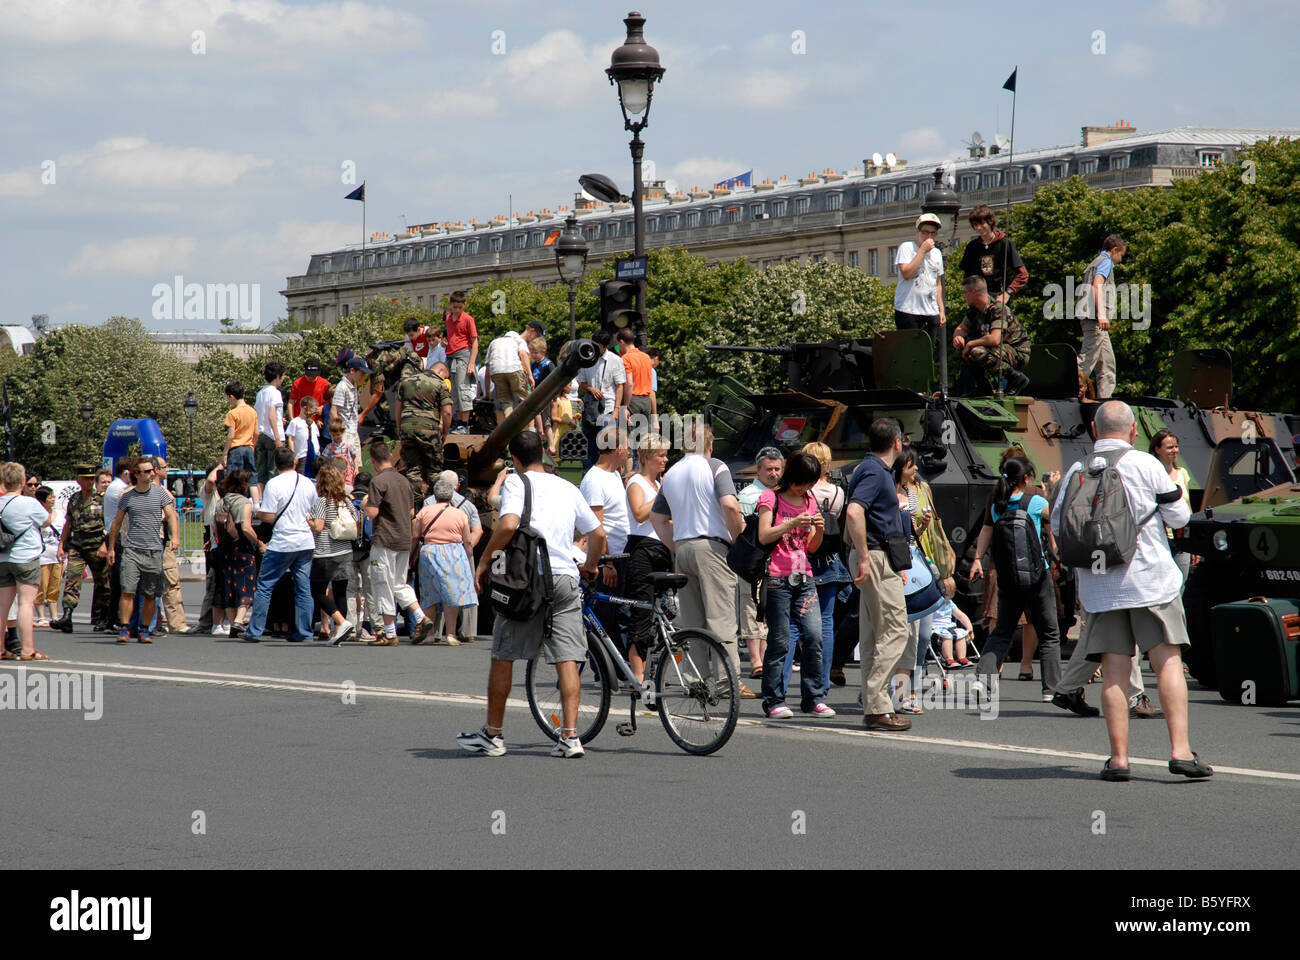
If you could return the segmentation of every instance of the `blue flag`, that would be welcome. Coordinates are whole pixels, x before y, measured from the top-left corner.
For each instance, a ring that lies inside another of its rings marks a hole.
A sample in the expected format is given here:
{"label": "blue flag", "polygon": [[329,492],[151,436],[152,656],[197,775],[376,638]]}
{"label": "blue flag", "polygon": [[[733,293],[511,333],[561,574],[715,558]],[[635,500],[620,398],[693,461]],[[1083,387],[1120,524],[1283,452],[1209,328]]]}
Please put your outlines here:
{"label": "blue flag", "polygon": [[1014,93],[1016,92],[1018,68],[1017,66],[1001,87],[1004,89]]}
{"label": "blue flag", "polygon": [[346,196],[345,199],[352,200],[365,201],[365,183],[363,182],[361,186]]}

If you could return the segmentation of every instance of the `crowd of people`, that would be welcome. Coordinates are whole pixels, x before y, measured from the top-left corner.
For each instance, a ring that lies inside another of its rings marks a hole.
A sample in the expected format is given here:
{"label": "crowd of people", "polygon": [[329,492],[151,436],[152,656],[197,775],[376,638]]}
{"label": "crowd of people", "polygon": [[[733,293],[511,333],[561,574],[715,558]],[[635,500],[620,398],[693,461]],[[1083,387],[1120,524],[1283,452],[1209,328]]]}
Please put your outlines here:
{"label": "crowd of people", "polygon": [[[968,221],[977,234],[963,249],[959,264],[963,277],[962,290],[967,309],[958,323],[949,328],[943,296],[944,258],[937,245],[942,222],[934,213],[922,213],[915,223],[916,239],[899,245],[893,260],[899,277],[894,296],[895,325],[898,330],[924,330],[935,346],[946,350],[949,340],[962,362],[955,395],[1022,394],[1030,384],[1024,372],[1033,347],[1022,323],[1007,306],[1010,297],[1024,288],[1029,276],[1012,239],[997,227],[997,215],[991,207],[982,203],[971,210]],[[1128,246],[1123,238],[1111,234],[1104,239],[1101,251],[1089,264],[1077,287],[1078,295],[1072,314],[1080,323],[1081,346],[1078,357],[1080,392],[1101,401],[1112,397],[1116,382],[1116,363],[1109,333],[1116,305],[1115,266],[1122,262]]]}

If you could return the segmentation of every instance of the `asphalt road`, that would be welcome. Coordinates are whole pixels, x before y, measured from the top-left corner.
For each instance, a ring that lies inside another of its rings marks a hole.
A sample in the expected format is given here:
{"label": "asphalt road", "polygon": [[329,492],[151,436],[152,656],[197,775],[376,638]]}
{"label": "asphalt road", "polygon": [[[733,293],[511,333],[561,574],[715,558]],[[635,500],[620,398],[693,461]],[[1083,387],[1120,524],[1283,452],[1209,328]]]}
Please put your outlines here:
{"label": "asphalt road", "polygon": [[1163,721],[1132,723],[1134,781],[1113,785],[1096,779],[1107,749],[1103,721],[1077,718],[1038,700],[1039,683],[1003,682],[997,719],[981,719],[973,709],[930,709],[906,735],[870,734],[861,729],[856,672],[828,698],[841,717],[824,723],[763,721],[756,701],[743,701],[742,722],[728,746],[710,758],[687,757],[672,744],[655,718],[646,715],[635,738],[620,738],[609,724],[582,760],[559,761],[526,712],[520,665],[506,725],[507,756],[488,758],[463,755],[452,738],[484,721],[488,646],[375,648],[267,643],[255,645],[208,637],[167,637],[151,645],[120,646],[80,625],[72,636],[38,631],[38,647],[55,659],[40,672],[92,671],[104,675],[101,718],[69,710],[3,710],[8,813],[0,824],[0,862],[12,868],[539,867],[684,867],[1249,868],[1293,866],[1294,849],[1278,840],[1300,802],[1300,711],[1223,705],[1213,691],[1191,690],[1192,746],[1219,771],[1211,781],[1190,782],[1166,772],[1168,745]]}

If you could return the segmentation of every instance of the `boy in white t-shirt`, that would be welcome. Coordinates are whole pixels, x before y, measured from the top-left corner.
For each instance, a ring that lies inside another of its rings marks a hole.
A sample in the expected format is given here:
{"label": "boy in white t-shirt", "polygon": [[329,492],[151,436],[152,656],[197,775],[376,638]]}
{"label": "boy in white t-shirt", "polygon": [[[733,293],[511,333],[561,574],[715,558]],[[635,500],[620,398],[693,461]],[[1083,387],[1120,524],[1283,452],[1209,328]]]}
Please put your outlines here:
{"label": "boy in white t-shirt", "polygon": [[944,270],[943,256],[936,244],[942,221],[933,213],[923,213],[916,222],[916,242],[907,241],[898,247],[895,261],[899,276],[894,299],[896,328],[900,330],[921,329],[929,333],[932,343],[937,346],[943,342],[941,338],[946,319],[942,294],[942,281]]}
{"label": "boy in white t-shirt", "polygon": [[258,435],[255,447],[255,474],[252,489],[254,501],[260,500],[262,489],[274,474],[274,453],[284,444],[283,397],[281,390],[287,369],[282,361],[268,361],[264,367],[265,386],[259,391],[255,399],[255,410],[257,414]]}
{"label": "boy in white t-shirt", "polygon": [[[313,419],[318,409],[317,401],[312,397],[304,397],[300,402],[300,414],[291,421],[286,432],[290,448],[295,453],[295,470],[310,477],[314,475],[315,460],[320,457],[320,442],[319,429]],[[312,455],[309,463],[309,451]]]}

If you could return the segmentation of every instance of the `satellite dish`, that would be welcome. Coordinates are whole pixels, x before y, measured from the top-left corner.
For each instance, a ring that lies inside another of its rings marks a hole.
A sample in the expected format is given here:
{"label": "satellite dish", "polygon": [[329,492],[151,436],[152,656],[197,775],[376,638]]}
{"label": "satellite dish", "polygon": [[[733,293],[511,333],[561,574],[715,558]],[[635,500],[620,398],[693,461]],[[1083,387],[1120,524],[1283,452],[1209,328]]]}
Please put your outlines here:
{"label": "satellite dish", "polygon": [[671,196],[676,194],[680,189],[678,182],[671,178],[664,181],[664,187],[667,194]]}
{"label": "satellite dish", "polygon": [[874,166],[879,167],[883,165],[883,160],[882,155],[878,152],[872,153],[872,162]]}
{"label": "satellite dish", "polygon": [[1026,171],[1026,176],[1029,181],[1032,182],[1039,180],[1042,175],[1042,168],[1040,164],[1031,164]]}
{"label": "satellite dish", "polygon": [[982,135],[978,131],[974,131],[971,135],[971,143],[975,146],[981,146],[983,143]]}
{"label": "satellite dish", "polygon": [[1006,150],[1010,145],[1011,141],[1009,136],[1001,134],[997,134],[995,137],[995,142],[999,150]]}
{"label": "satellite dish", "polygon": [[887,154],[884,159],[886,167],[892,170],[897,163],[897,158],[895,154],[891,152],[892,153]]}

